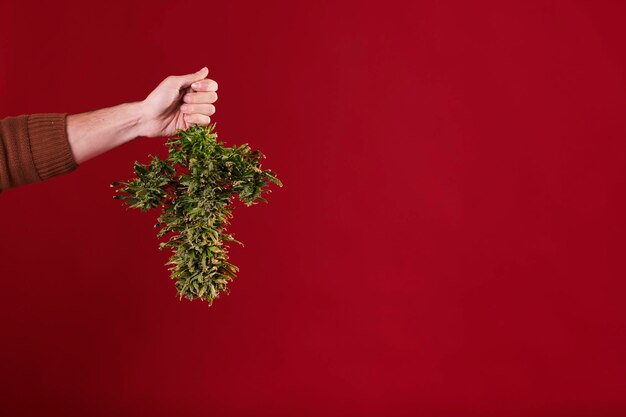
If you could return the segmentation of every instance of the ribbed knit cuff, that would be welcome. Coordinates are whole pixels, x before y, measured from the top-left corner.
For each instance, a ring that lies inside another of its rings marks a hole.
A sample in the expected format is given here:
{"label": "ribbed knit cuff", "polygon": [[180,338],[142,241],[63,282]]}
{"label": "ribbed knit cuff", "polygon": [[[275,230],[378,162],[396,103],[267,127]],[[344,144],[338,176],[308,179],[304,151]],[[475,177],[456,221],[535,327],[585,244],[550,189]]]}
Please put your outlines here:
{"label": "ribbed knit cuff", "polygon": [[67,113],[47,113],[43,114],[33,114],[28,116],[28,133],[33,161],[38,174],[42,181],[55,176],[64,174],[75,170],[78,166],[74,158],[68,139],[66,125]]}

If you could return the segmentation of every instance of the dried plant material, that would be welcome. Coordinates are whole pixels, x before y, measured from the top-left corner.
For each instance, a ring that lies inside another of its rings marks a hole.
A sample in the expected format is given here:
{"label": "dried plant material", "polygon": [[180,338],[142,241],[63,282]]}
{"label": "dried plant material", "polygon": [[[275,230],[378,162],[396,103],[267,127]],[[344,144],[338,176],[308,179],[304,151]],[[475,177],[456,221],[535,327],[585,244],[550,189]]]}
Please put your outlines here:
{"label": "dried plant material", "polygon": [[266,157],[258,150],[252,150],[247,144],[229,147],[218,141],[214,123],[208,126],[194,126],[186,130],[179,130],[176,136],[165,142],[170,151],[165,161],[154,155],[146,166],[135,161],[134,170],[137,177],[125,182],[115,182],[111,185],[117,188],[115,198],[123,200],[128,206],[144,211],[161,208],[157,225],[159,238],[163,237],[167,240],[160,244],[161,249],[170,248],[173,252],[168,262],[171,278],[175,280],[179,296],[192,300],[199,298],[208,301],[209,305],[223,292],[228,292],[227,284],[236,277],[239,268],[228,262],[227,241],[244,245],[225,231],[232,215],[234,195],[248,207],[260,201],[268,203],[261,195],[272,191],[265,187],[271,182],[283,187],[275,173],[269,170],[262,170],[260,160]]}

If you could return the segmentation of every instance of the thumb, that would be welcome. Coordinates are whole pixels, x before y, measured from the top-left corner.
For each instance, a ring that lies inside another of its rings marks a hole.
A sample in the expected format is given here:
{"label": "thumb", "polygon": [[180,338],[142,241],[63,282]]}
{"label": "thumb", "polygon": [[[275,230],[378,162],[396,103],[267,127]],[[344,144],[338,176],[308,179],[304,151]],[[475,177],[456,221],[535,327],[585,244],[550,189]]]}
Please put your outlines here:
{"label": "thumb", "polygon": [[173,77],[180,88],[185,88],[190,86],[193,82],[202,80],[208,75],[209,71],[207,67],[203,67],[203,68],[196,72],[191,74],[176,76]]}

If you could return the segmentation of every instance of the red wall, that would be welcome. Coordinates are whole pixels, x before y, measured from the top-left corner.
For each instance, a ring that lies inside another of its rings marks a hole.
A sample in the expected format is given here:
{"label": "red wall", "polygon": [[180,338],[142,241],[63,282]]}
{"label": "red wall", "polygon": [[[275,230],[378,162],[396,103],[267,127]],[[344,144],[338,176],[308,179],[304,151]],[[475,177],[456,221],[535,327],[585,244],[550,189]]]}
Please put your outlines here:
{"label": "red wall", "polygon": [[620,1],[418,2],[214,2],[72,3],[21,1],[3,3],[0,30],[0,117],[37,112],[82,112],[142,98],[167,75],[193,72],[206,64],[220,87],[216,116],[220,138],[231,144],[247,142],[267,154],[264,167],[276,170],[286,186],[269,194],[270,205],[237,208],[231,230],[246,246],[231,249],[231,260],[242,268],[230,294],[211,306],[178,300],[164,264],[168,253],[158,251],[152,216],[124,209],[113,197],[110,181],[129,178],[133,162],[164,150],[162,139],[142,139],[84,164],[74,173],[0,195],[0,414],[10,416],[494,416],[626,416],[626,25],[626,4]]}

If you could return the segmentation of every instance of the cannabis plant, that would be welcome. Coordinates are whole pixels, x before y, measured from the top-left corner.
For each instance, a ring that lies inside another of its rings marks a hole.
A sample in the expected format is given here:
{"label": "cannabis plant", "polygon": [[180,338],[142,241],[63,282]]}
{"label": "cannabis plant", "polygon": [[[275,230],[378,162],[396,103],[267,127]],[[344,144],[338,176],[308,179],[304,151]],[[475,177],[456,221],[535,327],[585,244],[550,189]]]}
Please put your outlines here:
{"label": "cannabis plant", "polygon": [[128,206],[145,211],[158,208],[160,213],[155,227],[159,229],[156,235],[164,240],[160,244],[160,249],[171,248],[172,254],[167,264],[180,298],[206,300],[210,304],[223,292],[228,292],[227,286],[239,270],[236,266],[228,262],[228,250],[226,244],[232,242],[244,245],[225,231],[234,207],[234,195],[247,206],[268,201],[261,194],[272,192],[265,187],[271,182],[283,187],[275,172],[261,169],[260,160],[266,157],[258,150],[253,150],[246,144],[239,146],[226,147],[223,142],[218,141],[214,123],[208,126],[194,126],[185,130],[177,130],[177,136],[167,139],[168,155],[165,160],[153,155],[146,165],[135,162],[134,169],[136,177],[126,182],[114,182],[111,187],[117,187],[114,198],[123,200]]}

